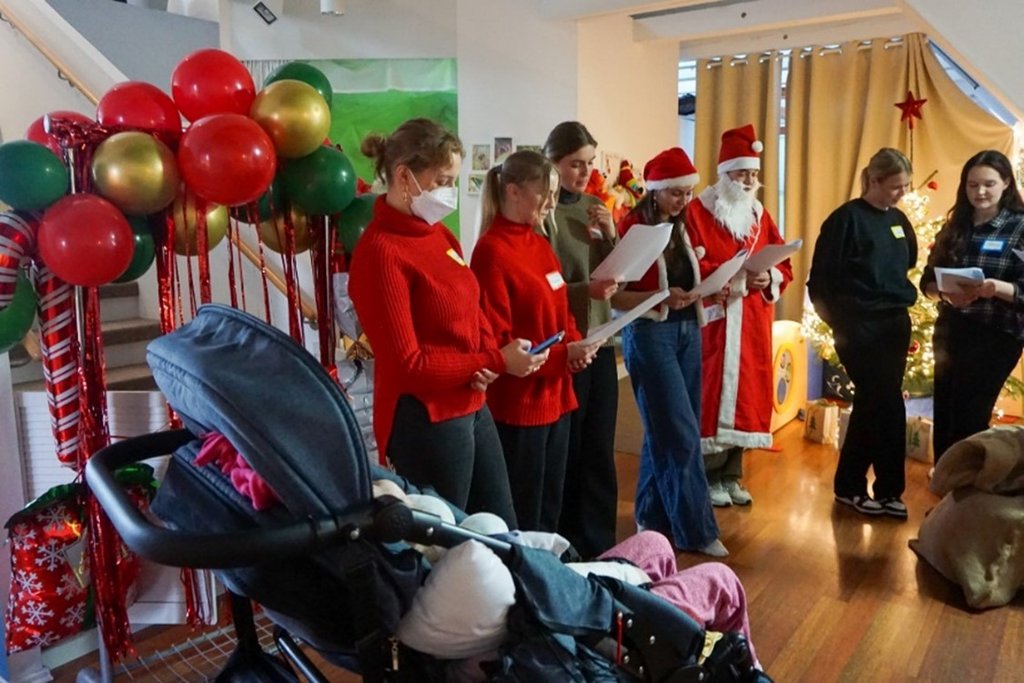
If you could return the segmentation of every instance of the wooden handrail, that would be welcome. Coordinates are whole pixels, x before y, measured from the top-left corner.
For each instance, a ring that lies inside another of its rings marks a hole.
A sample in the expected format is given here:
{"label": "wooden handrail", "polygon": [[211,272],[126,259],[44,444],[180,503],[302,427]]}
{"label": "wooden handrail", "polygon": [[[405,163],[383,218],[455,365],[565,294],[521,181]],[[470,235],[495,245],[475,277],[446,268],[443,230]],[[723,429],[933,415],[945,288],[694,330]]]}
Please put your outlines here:
{"label": "wooden handrail", "polygon": [[98,104],[99,96],[91,90],[59,56],[55,53],[30,29],[11,12],[5,3],[0,3],[0,20],[10,24],[14,28],[48,61],[57,69],[58,77],[66,81],[85,96],[94,105]]}

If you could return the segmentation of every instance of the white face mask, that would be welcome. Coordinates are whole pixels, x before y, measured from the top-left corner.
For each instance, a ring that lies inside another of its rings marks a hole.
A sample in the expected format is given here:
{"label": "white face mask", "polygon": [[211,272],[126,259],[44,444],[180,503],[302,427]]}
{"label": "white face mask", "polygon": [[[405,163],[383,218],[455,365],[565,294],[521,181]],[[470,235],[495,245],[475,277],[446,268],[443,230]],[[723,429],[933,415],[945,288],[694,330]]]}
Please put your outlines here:
{"label": "white face mask", "polygon": [[414,174],[413,179],[420,194],[411,199],[410,209],[413,214],[431,225],[436,224],[455,211],[458,205],[458,196],[457,189],[453,186],[442,186],[434,189],[429,192],[422,191]]}

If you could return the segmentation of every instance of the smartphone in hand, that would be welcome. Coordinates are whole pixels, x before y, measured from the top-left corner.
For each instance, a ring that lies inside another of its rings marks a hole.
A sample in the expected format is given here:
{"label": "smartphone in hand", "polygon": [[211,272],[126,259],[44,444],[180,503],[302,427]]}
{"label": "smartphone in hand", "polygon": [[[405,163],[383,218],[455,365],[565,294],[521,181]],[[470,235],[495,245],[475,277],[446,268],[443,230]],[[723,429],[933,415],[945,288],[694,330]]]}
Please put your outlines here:
{"label": "smartphone in hand", "polygon": [[542,352],[551,346],[561,341],[564,338],[565,332],[564,330],[558,332],[545,340],[536,344],[529,349],[528,353],[535,354]]}

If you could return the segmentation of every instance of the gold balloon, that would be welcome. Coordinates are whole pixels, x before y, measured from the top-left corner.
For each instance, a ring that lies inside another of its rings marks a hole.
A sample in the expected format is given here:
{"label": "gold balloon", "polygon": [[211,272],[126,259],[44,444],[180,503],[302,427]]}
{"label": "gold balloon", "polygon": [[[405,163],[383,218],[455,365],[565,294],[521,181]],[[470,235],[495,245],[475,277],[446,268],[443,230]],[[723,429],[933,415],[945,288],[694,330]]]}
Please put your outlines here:
{"label": "gold balloon", "polygon": [[192,192],[186,190],[176,197],[170,209],[174,224],[174,250],[177,254],[193,256],[198,255],[197,229],[200,211],[204,211],[207,234],[207,247],[210,251],[223,240],[227,232],[229,214],[227,207],[200,199]]}
{"label": "gold balloon", "polygon": [[[259,223],[258,229],[261,240],[266,247],[280,253],[285,253],[286,237],[286,223],[282,214],[276,213],[271,219]],[[312,245],[313,235],[310,229],[309,221],[305,213],[292,209],[290,212],[291,222],[294,229],[294,253],[298,254],[307,251]]]}
{"label": "gold balloon", "polygon": [[91,172],[96,191],[128,215],[145,215],[164,209],[174,200],[180,183],[180,178],[174,153],[162,142],[147,133],[137,132],[123,132],[112,135],[98,146],[93,157]]}
{"label": "gold balloon", "polygon": [[322,144],[330,129],[331,115],[328,105],[316,89],[302,81],[286,79],[268,84],[255,98],[250,109],[250,117],[258,123],[270,137],[279,156],[286,158],[300,158],[313,152]]}

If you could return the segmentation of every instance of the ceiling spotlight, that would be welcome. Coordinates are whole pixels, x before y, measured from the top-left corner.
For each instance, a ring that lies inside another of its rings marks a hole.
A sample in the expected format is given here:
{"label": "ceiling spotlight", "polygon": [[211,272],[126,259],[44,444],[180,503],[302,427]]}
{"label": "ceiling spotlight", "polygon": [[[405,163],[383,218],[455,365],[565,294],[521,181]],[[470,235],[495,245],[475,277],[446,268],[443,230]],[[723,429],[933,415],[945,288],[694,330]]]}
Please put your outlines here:
{"label": "ceiling spotlight", "polygon": [[345,7],[344,0],[320,0],[320,13],[323,15],[339,16],[345,14]]}
{"label": "ceiling spotlight", "polygon": [[274,23],[278,17],[264,2],[260,1],[253,5],[253,9],[267,25]]}

